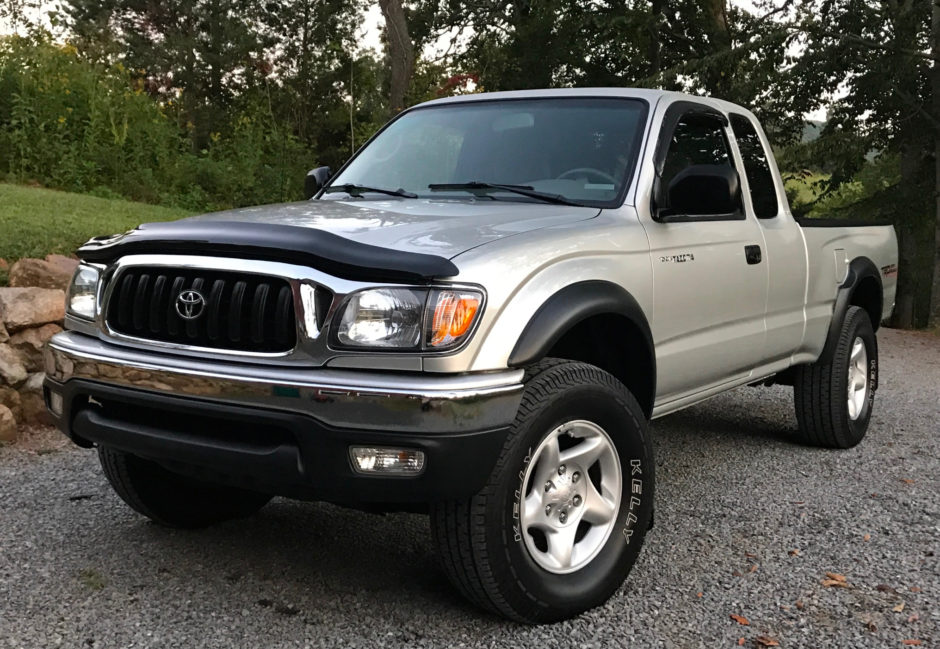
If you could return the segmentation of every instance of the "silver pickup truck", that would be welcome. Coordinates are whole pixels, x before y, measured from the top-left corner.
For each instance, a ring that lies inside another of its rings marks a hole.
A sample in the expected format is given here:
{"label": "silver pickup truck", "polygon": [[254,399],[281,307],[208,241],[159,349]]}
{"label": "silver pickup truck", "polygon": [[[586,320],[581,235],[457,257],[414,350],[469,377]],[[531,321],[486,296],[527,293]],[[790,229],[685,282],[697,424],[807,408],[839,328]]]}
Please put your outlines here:
{"label": "silver pickup truck", "polygon": [[78,250],[82,261],[68,294],[66,331],[54,337],[46,350],[45,401],[61,429],[81,447],[96,447],[105,474],[120,497],[141,514],[167,526],[196,527],[253,514],[275,494],[368,509],[428,512],[445,573],[471,602],[514,620],[535,623],[564,619],[603,603],[622,583],[635,561],[653,517],[654,469],[649,421],[744,384],[792,384],[800,438],[813,445],[844,449],[861,442],[869,425],[877,382],[877,328],[893,309],[897,269],[896,233],[887,225],[793,219],[770,146],[756,118],[744,108],[722,101],[653,90],[583,89],[495,93],[442,99],[408,109],[383,128],[336,173],[320,167],[306,177],[310,201],[212,214],[94,239]]}

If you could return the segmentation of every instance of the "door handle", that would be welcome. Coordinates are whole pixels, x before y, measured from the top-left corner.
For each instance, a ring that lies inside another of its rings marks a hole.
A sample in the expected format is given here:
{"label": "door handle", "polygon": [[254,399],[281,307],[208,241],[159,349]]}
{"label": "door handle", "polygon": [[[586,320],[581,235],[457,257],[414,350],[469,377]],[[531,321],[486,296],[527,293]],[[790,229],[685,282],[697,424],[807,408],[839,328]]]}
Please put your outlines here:
{"label": "door handle", "polygon": [[745,245],[745,255],[747,263],[751,265],[759,264],[762,260],[762,253],[759,245]]}

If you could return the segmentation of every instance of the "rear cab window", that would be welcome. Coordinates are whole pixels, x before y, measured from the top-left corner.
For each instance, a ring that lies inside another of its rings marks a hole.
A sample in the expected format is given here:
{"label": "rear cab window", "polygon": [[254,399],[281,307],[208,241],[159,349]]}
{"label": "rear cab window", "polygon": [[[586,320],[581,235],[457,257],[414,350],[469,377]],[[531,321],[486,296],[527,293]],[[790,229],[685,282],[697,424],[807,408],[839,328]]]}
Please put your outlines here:
{"label": "rear cab window", "polygon": [[769,156],[757,132],[750,119],[743,115],[733,113],[728,117],[743,160],[751,201],[755,215],[761,219],[775,218],[779,212],[778,196],[776,186],[769,162]]}

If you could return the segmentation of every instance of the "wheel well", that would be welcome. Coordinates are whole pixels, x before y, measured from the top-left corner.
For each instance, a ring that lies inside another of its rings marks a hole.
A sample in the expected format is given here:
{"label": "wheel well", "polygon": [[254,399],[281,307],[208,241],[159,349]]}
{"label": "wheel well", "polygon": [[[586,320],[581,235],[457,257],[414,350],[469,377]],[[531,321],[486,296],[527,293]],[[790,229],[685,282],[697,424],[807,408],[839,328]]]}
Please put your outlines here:
{"label": "wheel well", "polygon": [[622,382],[636,398],[647,417],[651,415],[655,398],[654,357],[640,328],[629,319],[621,315],[608,313],[592,316],[579,322],[565,332],[549,351],[546,356],[589,363],[606,371]]}
{"label": "wheel well", "polygon": [[882,289],[877,280],[873,277],[868,276],[860,280],[852,293],[849,304],[863,308],[869,315],[873,329],[877,331],[881,322],[882,306]]}

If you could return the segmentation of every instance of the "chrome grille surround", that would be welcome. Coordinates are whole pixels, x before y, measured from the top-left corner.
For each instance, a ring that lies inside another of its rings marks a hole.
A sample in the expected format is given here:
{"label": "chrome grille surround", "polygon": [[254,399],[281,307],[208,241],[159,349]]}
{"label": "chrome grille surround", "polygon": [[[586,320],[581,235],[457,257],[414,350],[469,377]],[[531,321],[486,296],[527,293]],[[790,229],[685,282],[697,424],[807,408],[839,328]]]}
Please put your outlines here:
{"label": "chrome grille surround", "polygon": [[[335,350],[329,347],[330,327],[337,309],[341,308],[349,294],[365,289],[381,287],[415,288],[414,284],[356,281],[339,278],[310,267],[280,262],[209,256],[140,254],[126,256],[107,266],[95,265],[103,271],[96,303],[96,317],[93,323],[70,315],[66,317],[66,328],[97,337],[103,341],[128,347],[207,359],[216,358],[255,364],[321,366],[338,357],[365,357],[382,360],[375,369],[421,371],[421,359],[430,356],[447,356],[461,352],[465,345],[442,352],[425,351],[379,352],[373,349],[353,350]],[[276,352],[262,352],[199,346],[156,340],[124,334],[109,325],[107,315],[111,298],[125,269],[140,267],[206,271],[262,276],[286,281],[291,288],[297,341],[292,349]],[[482,289],[478,286],[458,283],[436,282],[423,285],[429,287]]]}

